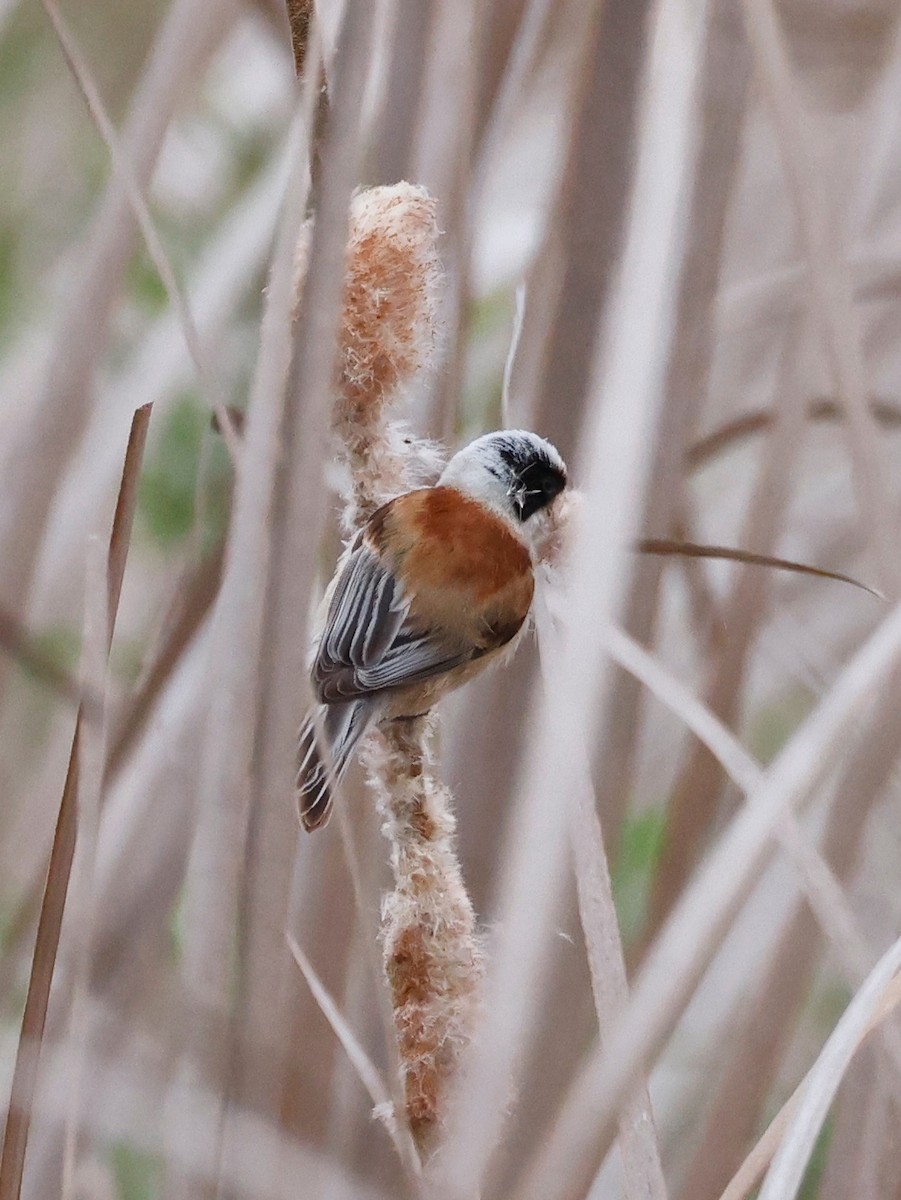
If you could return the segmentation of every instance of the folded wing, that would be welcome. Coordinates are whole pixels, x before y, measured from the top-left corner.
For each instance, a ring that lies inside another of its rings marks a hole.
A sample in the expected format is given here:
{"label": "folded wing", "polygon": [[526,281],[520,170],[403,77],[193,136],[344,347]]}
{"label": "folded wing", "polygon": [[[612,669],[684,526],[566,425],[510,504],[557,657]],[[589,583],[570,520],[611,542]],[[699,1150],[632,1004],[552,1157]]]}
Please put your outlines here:
{"label": "folded wing", "polygon": [[405,595],[402,586],[377,553],[367,543],[363,535],[358,535],[335,588],[311,676],[318,699],[326,705],[370,697],[440,674],[474,657],[475,651],[461,646],[446,635],[426,628],[411,615],[411,597]]}

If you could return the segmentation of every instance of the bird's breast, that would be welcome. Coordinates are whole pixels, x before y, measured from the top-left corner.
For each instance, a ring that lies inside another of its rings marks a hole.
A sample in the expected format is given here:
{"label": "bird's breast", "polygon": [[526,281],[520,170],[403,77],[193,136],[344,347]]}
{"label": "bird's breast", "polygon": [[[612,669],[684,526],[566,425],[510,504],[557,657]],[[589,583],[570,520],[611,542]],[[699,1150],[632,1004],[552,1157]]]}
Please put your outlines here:
{"label": "bird's breast", "polygon": [[528,550],[496,514],[452,488],[438,487],[411,492],[396,499],[374,516],[367,531],[367,539],[379,555],[388,561],[411,601],[411,615],[420,623],[431,626],[438,624],[481,647],[500,646],[513,637],[528,615],[534,588],[532,565]]}

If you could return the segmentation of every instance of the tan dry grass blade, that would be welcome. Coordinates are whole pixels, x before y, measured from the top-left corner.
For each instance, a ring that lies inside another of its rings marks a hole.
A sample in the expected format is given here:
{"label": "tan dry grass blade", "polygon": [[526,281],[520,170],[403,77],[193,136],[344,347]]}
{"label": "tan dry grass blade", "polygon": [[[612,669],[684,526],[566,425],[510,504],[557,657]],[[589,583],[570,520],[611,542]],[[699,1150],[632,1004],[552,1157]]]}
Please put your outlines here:
{"label": "tan dry grass blade", "polygon": [[[248,470],[246,506],[236,497],[234,532],[249,563],[268,561],[268,594],[262,577],[241,577],[242,561],[232,558],[233,585],[228,596],[221,592],[217,620],[220,637],[230,628],[247,628],[253,639],[240,656],[223,637],[222,652],[237,661],[221,665],[246,702],[241,708],[220,696],[208,730],[201,812],[193,843],[188,878],[193,897],[185,950],[184,977],[193,1006],[190,1035],[192,1055],[213,1084],[215,1098],[198,1133],[197,1179],[169,1179],[168,1196],[195,1195],[199,1185],[208,1195],[223,1163],[229,1022],[232,1001],[230,956],[252,778],[263,788],[263,804],[290,804],[293,753],[298,719],[304,708],[305,650],[298,624],[308,609],[315,571],[318,538],[325,512],[326,491],[322,478],[328,398],[334,377],[349,199],[358,174],[360,116],[374,14],[368,5],[353,5],[344,14],[335,61],[333,97],[324,139],[318,215],[311,236],[309,270],[292,339],[286,340],[291,315],[293,260],[286,238],[279,238],[278,305],[271,310],[275,354],[288,352],[289,362],[276,364],[286,373],[278,388],[278,403],[268,402],[255,430],[253,409],[247,418],[246,451],[259,440],[261,466],[265,455],[278,455],[273,491],[253,498],[254,474]],[[259,704],[265,706],[265,725],[261,727],[262,780],[249,773]],[[262,548],[248,537],[262,514],[267,520]],[[222,721],[230,711],[238,717],[237,729]],[[248,612],[241,612],[240,597],[250,598]],[[269,635],[262,645],[259,635],[264,625]]]}
{"label": "tan dry grass blade", "polygon": [[[763,770],[732,733],[711,710],[699,701],[651,655],[621,630],[614,628],[609,631],[610,654],[677,715],[714,756],[732,781],[747,795],[751,795],[762,780]],[[776,835],[795,869],[811,909],[833,946],[846,977],[853,987],[864,980],[872,964],[873,954],[840,884],[793,814],[788,814],[776,830]],[[887,1048],[898,1072],[899,1097],[901,1093],[901,1040],[892,1028],[888,1028]]]}
{"label": "tan dry grass blade", "polygon": [[624,600],[628,575],[622,549],[636,532],[636,498],[644,494],[650,472],[650,432],[659,414],[674,316],[676,267],[683,249],[685,190],[692,173],[695,126],[695,67],[704,40],[706,5],[697,5],[688,17],[680,6],[663,4],[654,25],[642,105],[637,162],[627,238],[611,312],[598,346],[597,389],[582,444],[588,506],[573,549],[570,585],[572,615],[560,655],[551,663],[543,719],[530,723],[530,748],[520,775],[520,796],[502,869],[499,910],[501,928],[488,981],[484,1027],[469,1070],[449,1142],[443,1179],[451,1195],[468,1198],[478,1190],[499,1133],[511,1075],[530,1033],[540,999],[549,927],[561,886],[568,825],[549,796],[573,802],[577,766],[610,701],[610,668],[603,633]]}
{"label": "tan dry grass blade", "polygon": [[112,122],[103,103],[95,77],[54,0],[40,0],[52,24],[65,58],[82,93],[93,121],[108,150],[113,168],[127,197],[143,236],[147,249],[166,291],[170,303],[178,315],[188,349],[197,370],[201,389],[216,417],[219,430],[223,433],[233,464],[237,467],[240,461],[240,442],[231,416],[224,403],[210,363],[202,345],[186,294],[179,283],[149,207],[143,187],[121,145]]}
{"label": "tan dry grass blade", "polygon": [[800,1185],[817,1137],[846,1070],[863,1039],[892,1012],[901,1000],[901,983],[897,977],[901,966],[901,938],[881,958],[849,1005],[806,1078],[796,1108],[760,1193],[760,1200],[794,1200]]}
{"label": "tan dry grass blade", "polygon": [[310,33],[314,12],[314,5],[313,0],[286,0],[286,4],[295,69],[298,78],[302,78],[307,57],[310,38]]}
{"label": "tan dry grass blade", "polygon": [[[690,471],[699,470],[720,455],[739,445],[747,439],[773,429],[776,415],[770,410],[755,410],[732,419],[697,440],[686,449],[684,458],[686,469]],[[840,401],[827,397],[817,397],[808,402],[806,408],[806,419],[814,423],[837,422],[846,420],[846,411]],[[901,426],[901,407],[887,398],[871,397],[868,402],[871,415],[885,430],[892,431]]]}
{"label": "tan dry grass blade", "polygon": [[[585,941],[600,1041],[628,1003],[628,982],[601,825],[597,815],[589,765],[586,756],[582,755],[574,785],[575,795],[571,808],[571,846],[575,869],[580,918]],[[625,1180],[625,1194],[629,1199],[665,1200],[667,1194],[650,1097],[646,1086],[642,1086],[624,1107],[619,1124],[619,1144]],[[535,610],[536,629],[542,666],[559,654],[561,649],[543,600],[539,596]]]}
{"label": "tan dry grass blade", "polygon": [[386,1128],[401,1159],[414,1179],[421,1174],[421,1164],[408,1126],[398,1125],[395,1116],[395,1103],[384,1080],[338,1008],[333,998],[323,984],[309,960],[290,932],[287,936],[288,944],[317,1004],[332,1028],[361,1082],[368,1093],[374,1107],[374,1115]]}
{"label": "tan dry grass blade", "polygon": [[613,1137],[617,1113],[637,1074],[647,1068],[664,1043],[750,889],[782,817],[800,804],[828,771],[843,748],[843,736],[901,654],[901,608],[896,608],[851,660],[832,689],[766,771],[750,802],[734,819],[694,878],[658,937],[633,988],[631,1004],[603,1052],[592,1051],[573,1084],[556,1127],[525,1176],[516,1200],[579,1195],[588,1186]]}
{"label": "tan dry grass blade", "polygon": [[[203,749],[196,822],[187,869],[185,904],[185,938],[182,978],[188,1003],[182,1073],[187,1077],[196,1068],[218,1097],[209,1110],[210,1121],[197,1133],[199,1177],[215,1178],[221,1155],[229,1056],[228,1033],[232,999],[233,941],[248,814],[263,631],[271,548],[271,517],[292,340],[293,252],[306,202],[305,160],[298,150],[298,167],[288,195],[273,258],[259,351],[242,448],[243,469],[237,480],[219,593],[204,589],[200,600],[217,599],[210,636],[215,675]],[[184,635],[202,614],[202,603],[188,612],[173,632]],[[172,1178],[170,1195],[195,1184]],[[178,652],[181,635],[170,647]]]}
{"label": "tan dry grass blade", "polygon": [[764,567],[771,569],[808,575],[844,583],[860,589],[880,600],[887,598],[883,593],[848,575],[822,568],[765,554],[725,546],[707,545],[677,540],[644,538],[637,542],[635,548],[638,553],[659,556],[711,559]]}
{"label": "tan dry grass blade", "polygon": [[[89,1031],[88,986],[96,909],[95,874],[101,798],[104,780],[106,730],[105,707],[92,720],[81,723],[78,763],[77,836],[67,903],[72,942],[69,959],[74,966],[68,1039],[73,1053],[66,1123],[61,1192],[62,1200],[75,1200],[76,1172],[83,1081]],[[117,606],[119,582],[110,568],[114,558],[112,545],[106,553],[99,538],[93,536],[88,543],[82,665],[82,675],[100,697],[105,697],[110,645],[108,605]],[[114,556],[118,560],[127,543],[121,538]]]}
{"label": "tan dry grass blade", "polygon": [[[645,945],[653,938],[683,887],[691,869],[707,843],[722,791],[723,777],[716,762],[703,745],[692,743],[668,804],[666,837],[654,877],[648,918],[643,935]],[[740,543],[770,553],[774,548],[792,492],[793,469],[800,449],[803,419],[800,367],[787,345],[780,358],[777,385],[780,398],[772,441],[757,466],[753,489],[742,522]],[[728,726],[736,723],[756,635],[765,616],[771,579],[761,571],[736,571],[719,619],[729,635],[721,638],[712,633],[706,641],[711,668],[704,701]],[[798,339],[806,326],[799,320],[789,333]],[[686,553],[704,557],[704,550],[689,543]],[[747,560],[761,562],[754,554]]]}
{"label": "tan dry grass blade", "polygon": [[789,1200],[796,1195],[817,1136],[847,1068],[867,1036],[892,1013],[901,1000],[898,972],[901,967],[901,943],[899,939],[880,959],[843,1014],[813,1066],[769,1125],[721,1196],[721,1200],[745,1200],[761,1180],[768,1166],[772,1164],[759,1200]]}
{"label": "tan dry grass blade", "polygon": [[[0,1200],[19,1200],[30,1119],[49,998],[75,847],[79,749],[82,716],[79,710],[55,832],[41,908],[15,1066],[0,1161]],[[137,485],[151,412],[149,405],[135,412],[131,427],[108,552],[108,641],[112,636],[137,498]]]}
{"label": "tan dry grass blade", "polygon": [[777,131],[787,183],[793,200],[819,317],[824,345],[841,398],[847,406],[847,425],[855,482],[863,523],[877,553],[878,563],[887,592],[894,600],[901,592],[901,570],[897,554],[897,521],[893,515],[892,492],[877,429],[869,410],[860,333],[860,319],[854,303],[845,251],[845,240],[836,214],[827,209],[825,182],[818,174],[789,57],[772,0],[741,0],[758,71]]}
{"label": "tan dry grass blade", "polygon": [[[6,566],[3,578],[3,599],[10,611],[19,616],[31,584],[55,489],[78,446],[90,415],[92,384],[106,345],[109,323],[125,270],[137,240],[129,203],[116,177],[108,185],[89,236],[75,291],[70,295],[53,343],[43,382],[24,430],[6,445],[2,464],[5,498],[0,519],[0,553]],[[201,5],[192,0],[174,0],[159,34],[149,64],[136,91],[121,139],[133,164],[136,177],[145,187],[151,175],[169,122],[188,82],[198,76],[229,27],[236,8],[234,0],[213,0]]]}
{"label": "tan dry grass blade", "polygon": [[[653,481],[644,506],[643,528],[650,533],[675,537],[685,499],[684,447],[689,440],[707,395],[717,338],[715,303],[727,235],[727,220],[740,161],[741,131],[747,108],[750,57],[742,31],[738,0],[721,0],[712,9],[699,86],[699,132],[698,161],[693,183],[686,250],[680,269],[675,335],[667,371],[666,399],[655,434]],[[627,674],[620,678],[609,727],[601,740],[603,755],[596,764],[599,809],[608,844],[616,848],[635,786],[642,722],[642,693],[640,685]],[[652,644],[657,633],[665,628],[662,604],[663,563],[652,559],[636,564],[626,614],[626,628],[639,642]],[[685,576],[694,599],[702,574],[686,565]]]}

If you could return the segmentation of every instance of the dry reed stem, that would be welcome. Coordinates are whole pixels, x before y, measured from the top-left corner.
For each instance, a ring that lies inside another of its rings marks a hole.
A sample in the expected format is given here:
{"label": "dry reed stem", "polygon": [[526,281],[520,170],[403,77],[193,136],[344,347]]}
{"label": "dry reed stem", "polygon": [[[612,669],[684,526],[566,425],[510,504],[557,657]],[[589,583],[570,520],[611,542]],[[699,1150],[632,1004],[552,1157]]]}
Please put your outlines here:
{"label": "dry reed stem", "polygon": [[[579,913],[585,941],[600,1040],[628,1004],[628,981],[601,824],[598,818],[587,755],[581,754],[570,818],[571,847],[575,868]],[[661,1163],[654,1117],[647,1086],[639,1087],[623,1108],[619,1124],[619,1143],[625,1180],[624,1192],[628,1200],[666,1200],[667,1192]],[[542,664],[546,674],[547,657],[560,654],[560,646],[541,601],[536,605],[536,620]]]}
{"label": "dry reed stem", "polygon": [[836,385],[848,409],[847,426],[855,484],[863,522],[875,549],[879,571],[888,594],[894,598],[901,593],[901,575],[896,552],[897,530],[892,494],[875,423],[868,409],[865,370],[861,348],[860,321],[854,302],[845,253],[845,240],[837,216],[828,212],[825,189],[818,177],[789,57],[772,0],[742,0],[757,69],[776,126],[786,179],[792,199],[805,252],[821,333]]}
{"label": "dry reed stem", "polygon": [[[49,861],[17,1051],[0,1162],[0,1200],[19,1200],[29,1128],[50,992],[75,848],[80,739],[83,716],[79,708]],[[148,405],[134,413],[122,474],[108,550],[108,620],[107,641],[111,641],[122,584],[137,499],[137,485],[151,411]]]}
{"label": "dry reed stem", "polygon": [[250,781],[256,731],[254,715],[258,706],[266,597],[272,549],[269,534],[280,455],[279,432],[283,419],[292,346],[293,276],[290,257],[306,204],[305,156],[298,152],[296,174],[288,193],[272,266],[242,454],[243,468],[237,479],[223,572],[209,641],[215,669],[198,792],[197,819],[188,866],[185,902],[185,939],[182,978],[188,1004],[185,1056],[179,1082],[185,1085],[195,1074],[215,1088],[217,1097],[198,1132],[198,1173],[202,1183],[171,1177],[168,1182],[169,1196],[190,1194],[200,1185],[211,1195],[222,1159],[229,1057],[228,1033],[233,1001],[233,942],[251,799]]}
{"label": "dry reed stem", "polygon": [[286,4],[295,69],[298,79],[303,76],[309,43],[314,11],[314,5],[313,0],[286,0]]}
{"label": "dry reed stem", "polygon": [[[419,1149],[433,1150],[442,1126],[448,1086],[473,1029],[483,962],[474,913],[456,857],[451,793],[440,780],[430,746],[434,723],[419,720],[386,726],[364,751],[371,784],[390,844],[395,888],[383,903],[381,934],[403,1079],[406,1114]],[[408,386],[429,368],[435,350],[437,289],[443,277],[438,259],[435,205],[424,189],[400,184],[360,193],[352,204],[347,257],[338,388],[333,419],[343,464],[348,471],[343,522],[348,533],[360,526],[387,498],[434,477],[439,463],[435,446],[410,436],[397,415]]]}
{"label": "dry reed stem", "polygon": [[483,6],[476,0],[457,0],[456,5],[432,4],[429,50],[416,130],[416,141],[410,174],[441,200],[442,258],[447,268],[442,297],[442,320],[448,331],[439,348],[439,366],[426,399],[425,425],[446,441],[456,435],[459,398],[463,389],[467,340],[466,325],[470,310],[472,281],[468,200],[480,104],[479,84],[485,34],[492,6]]}
{"label": "dry reed stem", "polygon": [[826,697],[764,773],[751,801],[733,820],[687,888],[653,947],[634,987],[630,1007],[611,1035],[606,1051],[589,1055],[565,1102],[558,1124],[527,1176],[528,1183],[517,1195],[531,1199],[546,1195],[551,1180],[567,1177],[573,1196],[590,1181],[613,1136],[617,1111],[638,1075],[661,1049],[744,899],[748,895],[784,814],[797,808],[832,767],[844,747],[842,739],[848,727],[892,669],[901,650],[901,609],[896,608],[849,662]]}
{"label": "dry reed stem", "polygon": [[[89,1011],[89,982],[97,900],[95,878],[101,795],[103,788],[106,742],[106,715],[103,707],[95,719],[82,725],[79,747],[77,814],[78,830],[67,904],[71,946],[69,957],[73,968],[71,1007],[68,1036],[74,1054],[66,1124],[61,1189],[62,1200],[74,1200],[82,1094],[90,1026]],[[109,568],[111,556],[95,535],[88,543],[83,634],[82,675],[101,698],[105,695],[110,645],[108,609],[115,583]]]}
{"label": "dry reed stem", "polygon": [[[793,1024],[798,1022],[819,955],[814,914],[802,899],[794,904],[785,921],[783,932],[764,966],[756,992],[748,1000],[739,1022],[732,1025],[732,1050],[712,1099],[707,1129],[708,1151],[705,1157],[698,1151],[693,1178],[699,1197],[717,1196],[758,1126],[769,1087]],[[883,706],[866,736],[856,748],[836,788],[823,835],[821,855],[839,882],[847,879],[857,861],[866,822],[896,760],[900,720],[891,706]],[[886,1031],[895,1036],[893,1026]]]}
{"label": "dry reed stem", "polygon": [[[224,1132],[222,1172],[229,1172],[228,1158],[234,1154],[231,1110],[250,1103],[271,1121],[286,1123],[286,1082],[300,1051],[295,1033],[306,1017],[299,1000],[304,987],[283,948],[296,862],[296,818],[293,804],[287,803],[281,774],[277,786],[268,786],[264,770],[270,713],[277,699],[265,685],[254,716],[254,755],[251,767],[251,791],[255,799],[248,815],[245,857],[238,898],[236,960],[238,984],[229,1036],[228,1115]],[[307,212],[313,203],[317,172],[322,172],[322,141],[324,126],[322,39],[317,22],[308,32],[300,117],[306,142],[305,158],[310,164],[310,185],[306,198]],[[294,228],[292,242],[279,250],[290,269],[290,306],[294,305]],[[311,1067],[310,1045],[303,1050],[305,1067]],[[268,649],[263,648],[263,672],[269,671]],[[268,627],[272,609],[268,599],[265,623]],[[313,529],[305,529],[305,535],[314,541]],[[277,1175],[278,1165],[272,1163],[271,1174]]]}
{"label": "dry reed stem", "polygon": [[817,1137],[843,1077],[859,1047],[872,1031],[893,1012],[901,1000],[901,938],[882,956],[844,1012],[817,1059],[793,1097],[793,1106],[759,1195],[760,1200],[794,1200]]}
{"label": "dry reed stem", "polygon": [[595,335],[621,256],[635,166],[635,137],[641,102],[641,85],[646,56],[653,0],[609,0],[593,8],[580,81],[579,107],[572,119],[572,136],[561,181],[556,236],[560,237],[563,254],[555,313],[539,392],[536,426],[572,461],[580,415],[588,399]]}
{"label": "dry reed stem", "polygon": [[437,0],[398,0],[395,6],[390,34],[390,60],[380,114],[372,140],[371,163],[372,183],[377,184],[393,184],[399,180],[415,177],[413,162],[415,135],[420,116],[429,56],[429,43]]}
{"label": "dry reed stem", "polygon": [[[549,795],[574,796],[575,768],[610,703],[610,667],[604,643],[605,626],[619,615],[629,575],[622,551],[636,533],[636,497],[644,494],[650,471],[650,432],[658,419],[675,306],[674,283],[684,232],[684,190],[693,172],[695,68],[704,40],[706,5],[697,6],[688,19],[679,6],[663,4],[657,11],[646,72],[639,127],[638,151],[624,252],[609,318],[596,350],[598,401],[590,412],[580,465],[587,481],[588,511],[572,553],[571,616],[561,654],[549,660],[548,702],[530,730],[529,750],[519,781],[521,791],[499,890],[502,930],[488,983],[485,1026],[457,1107],[445,1178],[451,1196],[468,1197],[478,1191],[502,1124],[506,1083],[538,1016],[546,942],[562,881],[568,828]],[[559,1189],[566,1168],[543,1180],[542,1197]]]}
{"label": "dry reed stem", "polygon": [[[741,145],[740,131],[746,108],[750,60],[741,28],[738,0],[720,0],[711,14],[700,85],[698,164],[693,183],[686,254],[681,266],[676,326],[677,332],[667,370],[666,399],[657,430],[653,484],[645,504],[643,528],[653,536],[673,536],[679,517],[684,473],[683,454],[707,395],[715,341],[715,300],[726,236],[726,226]],[[633,787],[643,697],[638,682],[623,674],[617,683],[617,699],[606,736],[597,743],[605,748],[595,774],[600,779],[598,800],[608,844],[616,848]],[[663,563],[644,560],[636,565],[627,612],[627,630],[641,643],[652,644],[658,622]],[[687,569],[692,584],[699,572]]]}
{"label": "dry reed stem", "polygon": [[[39,394],[33,401],[33,414],[25,428],[7,447],[2,467],[6,497],[0,523],[0,547],[5,565],[3,597],[10,611],[20,614],[29,590],[56,486],[77,448],[90,414],[93,382],[105,345],[114,302],[120,291],[121,280],[136,243],[136,231],[128,199],[117,176],[110,181],[90,233],[75,288],[62,317]],[[229,27],[235,0],[217,0],[200,6],[192,0],[175,0],[159,34],[148,66],[137,89],[121,139],[141,184],[147,186],[174,109],[189,81],[197,77]]]}
{"label": "dry reed stem", "polygon": [[[693,743],[668,805],[666,841],[654,877],[645,942],[652,940],[672,906],[704,846],[722,791],[722,774],[716,760],[703,745]],[[799,357],[794,351],[791,336],[799,331],[791,325],[786,333],[777,386],[776,424],[769,444],[763,450],[753,490],[743,520],[740,544],[763,554],[773,554],[791,492],[793,466],[799,452],[804,422]],[[770,571],[740,570],[722,609],[720,630],[714,630],[709,656],[712,666],[706,690],[706,703],[725,724],[732,726],[739,716],[745,676],[759,626],[764,617],[772,581]],[[796,322],[803,330],[807,322]]]}
{"label": "dry reed stem", "polygon": [[89,113],[108,151],[114,173],[118,176],[168,298],[180,321],[186,344],[197,371],[201,390],[214,413],[235,467],[239,466],[240,446],[236,430],[225,405],[206,352],[201,342],[193,315],[186,295],[179,283],[149,207],[144,188],[119,140],[102,100],[96,79],[67,24],[53,0],[42,0],[43,6],[54,28],[60,47],[86,103]]}
{"label": "dry reed stem", "polygon": [[[274,824],[290,803],[298,719],[309,703],[304,640],[299,631],[315,588],[319,542],[329,500],[322,469],[327,459],[327,428],[338,340],[349,200],[359,175],[362,98],[372,57],[372,5],[348,5],[339,35],[330,84],[331,102],[322,135],[321,170],[318,179],[317,219],[309,243],[310,265],[298,311],[288,373],[284,418],[280,432],[280,460],[272,512],[270,574],[264,623],[267,631],[260,660],[261,694],[252,717],[257,731],[251,781],[257,804]],[[292,1015],[286,1004],[296,992],[296,971],[281,937],[282,985],[270,999],[270,1021],[277,1031],[286,1030],[279,1057],[273,1059],[264,1102],[273,1120],[293,1109],[291,1068],[299,1046],[290,1042]],[[224,1167],[233,1159],[231,1117],[227,1120]],[[287,884],[284,860],[280,855],[276,868]],[[254,996],[254,1012],[260,1014],[264,997]],[[309,80],[318,79],[319,58]],[[288,264],[293,275],[293,252],[288,252]],[[242,975],[247,969],[246,957],[241,960]],[[282,1171],[277,1161],[271,1170]],[[238,1017],[244,1023],[246,1009]]]}
{"label": "dry reed stem", "polygon": [[401,1158],[407,1156],[407,1150],[401,1143],[401,1135],[393,1118],[393,1101],[386,1084],[358,1038],[341,1012],[336,1002],[322,982],[310,961],[294,938],[288,933],[288,943],[294,958],[320,1010],[332,1028],[356,1074],[368,1093],[373,1106],[373,1111],[382,1118]]}
{"label": "dry reed stem", "polygon": [[[564,414],[552,412],[551,398],[544,396],[544,381],[551,367],[550,350],[561,303],[562,281],[573,232],[571,228],[571,178],[581,157],[592,161],[591,122],[583,117],[598,60],[598,42],[601,4],[581,5],[573,39],[575,50],[573,66],[561,99],[569,131],[560,178],[555,184],[552,205],[543,226],[541,242],[525,274],[525,302],[522,317],[523,333],[511,376],[511,397],[515,402],[516,422],[528,428],[539,428],[553,440],[568,462],[581,417],[582,396],[560,393],[555,399],[568,410]],[[524,16],[520,37],[511,60],[512,79],[503,83],[481,146],[481,155],[476,164],[473,184],[477,198],[491,165],[488,156],[514,103],[527,104],[529,84],[534,86],[534,78],[525,71],[532,43],[540,36],[541,0],[532,0],[531,9]],[[552,416],[559,420],[559,430],[544,425],[538,405],[546,409],[542,417]],[[599,191],[605,184],[604,172],[592,183]],[[515,72],[522,76],[517,90]],[[546,31],[549,37],[554,33],[553,25]]]}

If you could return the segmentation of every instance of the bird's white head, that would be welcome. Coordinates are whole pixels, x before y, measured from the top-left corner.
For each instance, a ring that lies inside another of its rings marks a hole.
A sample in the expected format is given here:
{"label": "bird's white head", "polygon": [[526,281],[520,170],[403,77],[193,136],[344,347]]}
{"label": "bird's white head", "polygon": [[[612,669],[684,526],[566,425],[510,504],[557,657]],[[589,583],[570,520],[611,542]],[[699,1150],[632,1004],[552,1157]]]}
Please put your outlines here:
{"label": "bird's white head", "polygon": [[453,487],[479,501],[496,512],[534,552],[546,535],[544,515],[567,485],[567,470],[562,458],[553,445],[532,432],[519,430],[507,430],[487,434],[475,440],[452,457],[438,481],[439,485]]}

